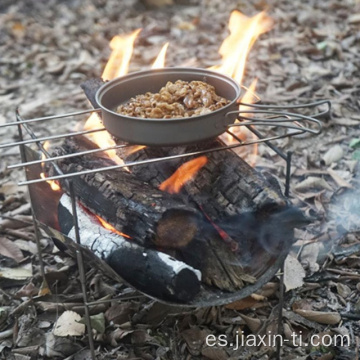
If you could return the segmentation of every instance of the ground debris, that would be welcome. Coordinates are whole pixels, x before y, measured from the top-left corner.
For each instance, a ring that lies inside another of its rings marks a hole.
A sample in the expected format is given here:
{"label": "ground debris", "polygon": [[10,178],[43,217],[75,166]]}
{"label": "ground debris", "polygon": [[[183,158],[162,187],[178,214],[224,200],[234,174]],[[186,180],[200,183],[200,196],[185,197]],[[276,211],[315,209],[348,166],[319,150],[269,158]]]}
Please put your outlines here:
{"label": "ground debris", "polygon": [[[6,0],[0,5],[1,59],[0,75],[1,124],[15,120],[14,112],[18,105],[25,118],[70,112],[90,108],[78,84],[89,78],[99,77],[110,52],[109,40],[118,33],[127,33],[138,27],[144,28],[136,43],[130,70],[148,69],[163,44],[170,40],[166,66],[208,67],[219,63],[218,47],[228,31],[226,25],[231,11],[235,7],[250,16],[265,8],[274,20],[272,32],[262,35],[250,53],[243,84],[248,87],[255,76],[259,78],[257,90],[264,104],[285,105],[292,103],[305,103],[324,98],[332,100],[332,116],[324,119],[324,131],[316,138],[305,136],[277,140],[276,144],[281,150],[293,152],[291,187],[292,199],[314,222],[299,232],[291,255],[301,263],[291,264],[285,272],[287,291],[284,298],[283,321],[284,336],[289,340],[295,333],[297,343],[307,341],[314,335],[350,334],[350,346],[309,347],[283,345],[280,359],[354,359],[359,353],[359,272],[360,266],[359,149],[353,139],[357,140],[360,121],[358,48],[359,42],[360,5],[358,1],[293,2],[285,1],[229,2],[218,0],[195,1],[189,0],[158,1],[116,0],[69,0],[61,2],[12,1]],[[94,334],[95,350],[98,359],[269,359],[275,352],[267,347],[235,346],[238,334],[253,335],[277,332],[277,321],[272,309],[279,304],[279,279],[275,279],[256,294],[225,307],[191,309],[160,304],[90,269],[86,269],[86,283],[90,304],[90,313],[98,323]],[[85,325],[72,322],[73,326],[82,328],[75,336],[67,327],[59,337],[54,333],[62,314],[72,314],[71,320],[80,319],[85,314],[76,262],[65,254],[54,249],[51,239],[42,235],[41,243],[47,283],[53,295],[39,292],[43,283],[37,253],[29,201],[25,188],[16,185],[25,175],[19,168],[11,171],[6,166],[19,161],[18,148],[0,150],[0,359],[58,358],[91,359]],[[260,145],[257,166],[283,179],[286,164],[264,145]],[[46,135],[66,132],[79,124],[75,118],[68,121],[39,123],[34,127],[37,134]],[[15,128],[0,128],[1,143],[19,140]],[[219,345],[219,336],[226,336],[227,346]],[[207,339],[211,334],[215,339],[214,346],[208,346]],[[161,5],[155,9],[144,6],[144,1],[148,5]]]}

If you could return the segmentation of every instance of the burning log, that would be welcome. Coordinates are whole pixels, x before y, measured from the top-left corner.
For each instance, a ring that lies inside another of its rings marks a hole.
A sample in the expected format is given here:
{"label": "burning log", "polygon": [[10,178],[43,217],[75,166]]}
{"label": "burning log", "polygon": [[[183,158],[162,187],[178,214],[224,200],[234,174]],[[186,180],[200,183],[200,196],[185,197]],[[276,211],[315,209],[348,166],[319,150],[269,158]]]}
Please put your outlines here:
{"label": "burning log", "polygon": [[[88,209],[102,218],[120,232],[126,234],[143,245],[151,246],[154,240],[168,244],[185,244],[191,241],[200,229],[201,224],[199,220],[201,216],[195,209],[182,201],[179,197],[175,197],[154,188],[135,177],[123,169],[118,169],[104,172],[74,177],[73,182],[74,190],[80,202]],[[57,164],[65,174],[114,165],[105,153],[101,152],[96,154],[59,160]],[[77,137],[66,140],[64,144],[56,150],[55,155],[70,154],[85,150],[96,149],[95,145],[84,137]],[[61,181],[62,188],[67,190],[67,181]],[[54,169],[50,169],[50,174],[54,174]]]}
{"label": "burning log", "polygon": [[[181,302],[187,302],[191,300],[198,294],[200,288],[201,272],[182,262],[177,260],[166,254],[142,247],[125,238],[102,227],[93,215],[92,217],[82,208],[77,205],[77,215],[81,241],[83,245],[92,250],[99,258],[103,258],[123,279],[139,290],[158,298],[163,299]],[[71,198],[65,193],[60,200],[58,213],[60,226],[63,233],[71,238],[75,238],[75,230],[72,218]]]}
{"label": "burning log", "polygon": [[[188,204],[184,198],[161,191],[138,179],[123,169],[115,170],[75,177],[73,181],[76,195],[81,203],[88,209],[108,222],[117,230],[130,236],[136,242],[146,247],[154,247],[154,243],[161,249],[176,254],[183,261],[193,267],[201,270],[203,281],[207,284],[231,291],[242,288],[245,282],[253,283],[255,278],[244,273],[238,260],[214,229],[208,226],[202,214]],[[63,172],[68,173],[114,165],[105,153],[101,152],[94,154],[57,161]],[[57,149],[54,155],[59,155],[72,153],[95,148],[94,144],[85,138],[77,137],[66,141],[61,147]],[[119,258],[121,250],[111,257],[114,266]],[[68,185],[63,181],[61,185],[66,190]]]}
{"label": "burning log", "polygon": [[[193,201],[213,220],[220,220],[229,216],[266,207],[282,207],[286,205],[286,201],[282,193],[277,188],[273,187],[263,175],[254,169],[230,149],[206,154],[208,161],[196,174],[191,180],[185,183],[182,190],[183,194],[188,194]],[[128,150],[122,149],[117,150],[118,156],[122,158],[125,163],[150,159],[158,157],[176,155],[223,147],[221,140],[217,139],[196,145],[192,145],[167,148],[163,147],[159,148],[147,147],[132,153]],[[154,163],[137,166],[131,168],[132,173],[142,180],[150,182],[154,186],[159,186],[165,181],[183,164],[197,156],[175,159],[170,162],[170,166],[165,166],[161,163]]]}

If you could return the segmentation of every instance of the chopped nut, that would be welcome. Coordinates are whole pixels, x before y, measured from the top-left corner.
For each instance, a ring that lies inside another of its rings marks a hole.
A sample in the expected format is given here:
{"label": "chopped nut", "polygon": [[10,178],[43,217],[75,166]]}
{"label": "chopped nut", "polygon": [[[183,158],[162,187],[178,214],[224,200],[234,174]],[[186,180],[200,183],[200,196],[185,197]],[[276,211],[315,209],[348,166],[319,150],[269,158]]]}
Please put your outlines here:
{"label": "chopped nut", "polygon": [[142,94],[130,99],[128,103],[120,105],[117,109],[118,113],[134,117],[145,118],[151,118],[164,119],[190,117],[207,114],[220,108],[228,104],[230,101],[217,95],[213,86],[201,81],[194,81],[188,82],[179,80],[174,83],[168,82],[165,87],[161,88],[159,93],[150,93]]}

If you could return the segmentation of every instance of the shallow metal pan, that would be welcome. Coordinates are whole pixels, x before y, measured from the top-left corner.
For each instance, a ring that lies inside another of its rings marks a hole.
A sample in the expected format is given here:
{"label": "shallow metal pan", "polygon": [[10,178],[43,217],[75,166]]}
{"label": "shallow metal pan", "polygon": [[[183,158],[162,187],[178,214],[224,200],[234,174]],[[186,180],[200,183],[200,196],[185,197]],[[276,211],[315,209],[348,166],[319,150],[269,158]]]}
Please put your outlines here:
{"label": "shallow metal pan", "polygon": [[[96,94],[96,100],[101,109],[104,127],[118,139],[135,144],[158,146],[175,145],[193,143],[217,137],[228,129],[228,125],[233,124],[237,117],[238,101],[241,92],[240,87],[233,79],[219,73],[204,69],[184,68],[162,68],[164,69],[151,70],[136,72],[111,81],[103,85]],[[178,80],[189,81],[202,81],[214,86],[217,94],[229,100],[229,104],[217,110],[205,115],[183,118],[159,119],[131,117],[117,113],[115,109],[121,104],[127,102],[131,97],[148,92],[156,93],[169,81],[174,82]]]}

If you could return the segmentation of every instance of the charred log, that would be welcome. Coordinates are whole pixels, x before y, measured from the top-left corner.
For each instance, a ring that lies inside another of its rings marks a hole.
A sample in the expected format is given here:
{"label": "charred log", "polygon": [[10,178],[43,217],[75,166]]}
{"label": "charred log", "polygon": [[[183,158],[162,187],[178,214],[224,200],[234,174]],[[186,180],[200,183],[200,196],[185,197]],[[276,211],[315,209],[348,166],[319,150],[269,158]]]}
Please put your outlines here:
{"label": "charred log", "polygon": [[[129,240],[102,227],[94,216],[90,216],[84,209],[77,207],[77,215],[80,237],[82,245],[92,250],[99,257],[105,259],[108,264],[127,282],[139,290],[160,299],[181,302],[186,302],[190,301],[198,294],[200,287],[201,273],[190,266],[173,258],[166,254],[142,247]],[[59,205],[58,214],[62,232],[66,235],[74,239],[75,234],[70,197],[64,194],[61,199]]]}
{"label": "charred log", "polygon": [[[133,175],[121,169],[75,177],[73,183],[76,195],[81,203],[95,214],[99,216],[112,225],[119,231],[128,235],[140,244],[149,247],[156,245],[161,249],[175,253],[182,260],[192,266],[201,270],[203,281],[207,284],[231,291],[242,288],[245,282],[254,282],[255,278],[244,273],[235,254],[230,251],[228,246],[215,230],[208,225],[202,215],[178,196],[171,195],[155,188],[139,179],[135,179]],[[91,155],[60,160],[58,164],[63,172],[68,173],[103,167],[114,164],[105,153],[99,152]],[[94,144],[82,137],[78,137],[66,141],[61,148],[57,149],[54,155],[67,154],[94,148]],[[63,181],[61,185],[66,191],[68,182]],[[192,241],[197,244],[191,246]]]}
{"label": "charred log", "polygon": [[80,85],[87,97],[91,104],[95,109],[100,107],[99,105],[96,101],[95,96],[97,91],[104,83],[103,79],[97,78],[93,78],[87,80]]}
{"label": "charred log", "polygon": [[[208,160],[205,166],[201,168],[193,179],[185,184],[182,190],[182,194],[187,194],[207,215],[211,220],[216,221],[247,211],[254,211],[261,208],[280,208],[286,205],[286,200],[281,192],[270,184],[265,177],[254,169],[230,149],[226,150],[216,151],[206,154]],[[161,157],[189,153],[223,147],[224,143],[217,139],[196,145],[162,148],[147,147],[131,153],[131,148],[117,150],[118,155],[127,163]],[[180,166],[196,156],[176,159],[169,161],[170,166],[165,166],[161,163],[153,163],[131,167],[131,171],[139,178],[150,183],[154,186],[158,186],[169,177]]]}
{"label": "charred log", "polygon": [[[110,224],[117,230],[148,246],[156,239],[160,242],[169,244],[169,247],[179,242],[183,244],[191,241],[199,230],[201,225],[200,219],[201,215],[193,208],[182,201],[179,197],[175,197],[154,188],[135,177],[122,168],[109,171],[101,172],[74,177],[72,181],[77,198],[87,208]],[[58,161],[58,165],[64,173],[74,173],[86,170],[106,167],[114,164],[105,153],[101,152],[92,155],[67,158]],[[62,147],[56,149],[56,155],[75,153],[84,150],[95,149],[95,145],[84,137],[77,137],[66,140]],[[173,228],[174,218],[181,219],[178,226],[178,231],[169,231]],[[61,181],[62,188],[68,191],[68,181]],[[50,169],[50,173],[54,173],[54,169]]]}

